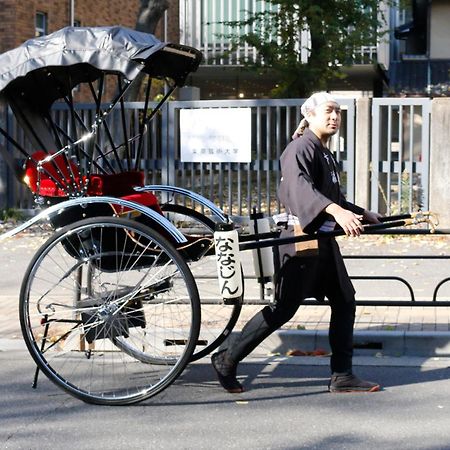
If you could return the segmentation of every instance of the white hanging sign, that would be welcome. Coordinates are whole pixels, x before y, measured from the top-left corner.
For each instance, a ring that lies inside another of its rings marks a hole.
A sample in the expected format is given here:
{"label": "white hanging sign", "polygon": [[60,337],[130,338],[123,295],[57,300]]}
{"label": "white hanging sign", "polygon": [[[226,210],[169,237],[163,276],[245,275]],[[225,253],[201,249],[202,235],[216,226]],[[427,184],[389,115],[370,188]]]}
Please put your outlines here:
{"label": "white hanging sign", "polygon": [[180,109],[180,130],[181,162],[251,162],[251,108],[199,108],[195,109]]}
{"label": "white hanging sign", "polygon": [[214,236],[215,250],[217,265],[219,285],[221,295],[224,300],[235,299],[241,297],[243,293],[242,273],[241,268],[238,233],[235,229],[228,231],[215,231]]}

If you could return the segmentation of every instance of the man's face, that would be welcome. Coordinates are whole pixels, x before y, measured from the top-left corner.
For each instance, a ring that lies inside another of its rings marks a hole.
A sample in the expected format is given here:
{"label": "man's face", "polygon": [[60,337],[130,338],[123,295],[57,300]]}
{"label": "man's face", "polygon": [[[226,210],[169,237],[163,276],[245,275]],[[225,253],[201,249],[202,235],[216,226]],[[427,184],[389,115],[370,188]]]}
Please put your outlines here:
{"label": "man's face", "polygon": [[309,128],[320,138],[325,138],[334,135],[339,129],[341,122],[341,110],[338,104],[334,102],[327,102],[317,106],[312,112],[307,115],[307,119],[309,123]]}

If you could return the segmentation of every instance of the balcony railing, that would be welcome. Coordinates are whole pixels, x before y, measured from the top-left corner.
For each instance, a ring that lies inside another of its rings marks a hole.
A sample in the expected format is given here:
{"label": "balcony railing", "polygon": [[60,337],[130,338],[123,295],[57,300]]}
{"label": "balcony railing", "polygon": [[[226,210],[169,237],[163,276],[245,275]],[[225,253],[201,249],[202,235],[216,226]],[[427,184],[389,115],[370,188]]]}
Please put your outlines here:
{"label": "balcony railing", "polygon": [[[233,30],[225,24],[226,21],[238,21],[243,20],[247,17],[248,11],[259,12],[278,7],[262,0],[181,0],[180,5],[180,37],[183,44],[195,47],[202,51],[204,56],[203,65],[243,65],[248,62],[253,62],[257,60],[258,56],[256,49],[246,44],[232,49],[229,40],[225,36]],[[377,60],[378,51],[380,46],[362,46],[354,51],[354,64],[369,64]],[[310,37],[308,31],[302,31],[299,35],[300,60],[306,64],[308,60],[308,50],[310,42]],[[251,29],[247,26],[240,31],[247,34]]]}

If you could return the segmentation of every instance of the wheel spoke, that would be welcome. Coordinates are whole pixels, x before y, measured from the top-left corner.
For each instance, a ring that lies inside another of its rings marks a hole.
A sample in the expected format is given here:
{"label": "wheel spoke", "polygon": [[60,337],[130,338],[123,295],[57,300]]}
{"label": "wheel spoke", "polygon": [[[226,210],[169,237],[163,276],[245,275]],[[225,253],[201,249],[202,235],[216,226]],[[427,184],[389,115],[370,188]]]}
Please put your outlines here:
{"label": "wheel spoke", "polygon": [[190,270],[177,250],[159,234],[145,226],[126,219],[116,218],[96,218],[81,221],[68,226],[59,231],[44,244],[30,263],[21,289],[20,310],[22,331],[29,350],[39,367],[51,380],[71,394],[87,402],[105,404],[127,404],[142,400],[156,394],[171,384],[181,372],[190,359],[198,337],[200,322],[200,309],[197,289]]}

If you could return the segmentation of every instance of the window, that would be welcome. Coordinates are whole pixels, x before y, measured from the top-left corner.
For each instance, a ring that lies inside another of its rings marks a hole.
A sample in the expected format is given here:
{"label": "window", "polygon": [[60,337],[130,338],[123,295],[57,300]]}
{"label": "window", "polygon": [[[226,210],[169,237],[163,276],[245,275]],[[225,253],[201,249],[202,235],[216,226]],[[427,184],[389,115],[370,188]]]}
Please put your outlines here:
{"label": "window", "polygon": [[36,12],[35,21],[35,37],[39,37],[47,34],[48,30],[47,29],[48,20],[47,18],[47,14],[43,12]]}

